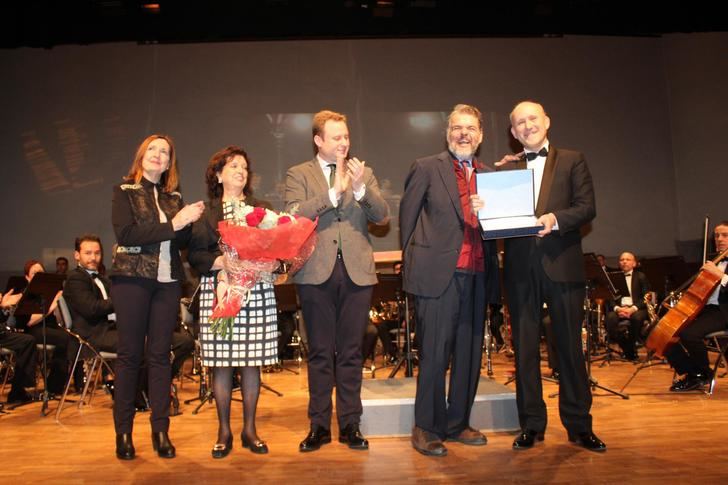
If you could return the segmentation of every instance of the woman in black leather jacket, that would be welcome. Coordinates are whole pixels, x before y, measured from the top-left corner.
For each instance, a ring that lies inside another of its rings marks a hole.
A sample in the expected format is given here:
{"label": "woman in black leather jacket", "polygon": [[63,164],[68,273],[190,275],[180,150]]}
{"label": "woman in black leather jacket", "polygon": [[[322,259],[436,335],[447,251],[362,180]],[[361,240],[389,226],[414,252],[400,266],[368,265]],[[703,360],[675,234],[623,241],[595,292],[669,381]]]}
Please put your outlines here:
{"label": "woman in black leather jacket", "polygon": [[116,453],[118,458],[127,460],[134,459],[135,451],[131,435],[135,410],[134,402],[138,376],[146,345],[148,362],[149,395],[151,403],[152,446],[160,457],[171,458],[175,457],[175,449],[168,437],[171,375],[169,354],[173,331],[176,325],[184,273],[179,250],[187,244],[191,233],[191,223],[199,218],[204,208],[202,201],[185,206],[181,194],[177,192],[178,176],[174,145],[170,137],[163,135],[151,135],[145,139],[139,147],[129,172],[123,183],[114,187],[112,206],[112,221],[118,245],[114,255],[111,292],[117,317],[118,341],[118,358],[115,364],[115,385],[114,418],[116,434]]}

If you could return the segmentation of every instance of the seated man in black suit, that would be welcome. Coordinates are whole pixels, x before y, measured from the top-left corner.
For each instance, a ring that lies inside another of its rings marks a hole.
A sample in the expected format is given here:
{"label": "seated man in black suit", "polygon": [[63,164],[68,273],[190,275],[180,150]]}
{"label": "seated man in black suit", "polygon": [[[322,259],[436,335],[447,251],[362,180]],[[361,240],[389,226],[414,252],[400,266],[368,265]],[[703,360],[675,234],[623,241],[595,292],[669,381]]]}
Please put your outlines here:
{"label": "seated man in black suit", "polygon": [[16,403],[29,401],[33,398],[24,388],[33,386],[35,377],[36,353],[36,347],[35,338],[31,335],[7,330],[5,324],[11,309],[19,300],[22,294],[14,294],[13,289],[2,296],[0,307],[0,346],[15,353],[15,369],[14,376],[11,382],[11,389],[8,395],[7,403]]}
{"label": "seated man in black suit", "polygon": [[[709,363],[707,350],[704,338],[707,334],[718,331],[728,330],[728,257],[717,263],[709,261],[703,265],[702,271],[712,273],[718,280],[704,307],[692,321],[682,329],[678,335],[680,340],[678,344],[672,346],[665,355],[669,363],[682,378],[672,384],[669,391],[678,392],[696,390],[709,385],[714,376]],[[728,220],[723,220],[714,228],[714,238],[716,249],[720,254],[728,250]]]}
{"label": "seated man in black suit", "polygon": [[63,296],[68,304],[72,319],[72,330],[93,345],[98,351],[116,352],[118,340],[118,336],[115,326],[115,316],[112,302],[110,298],[110,279],[97,273],[102,260],[103,248],[98,236],[91,234],[86,234],[76,238],[74,257],[78,266],[69,273],[63,292]]}
{"label": "seated man in black suit", "polygon": [[[619,264],[622,273],[615,278],[624,278],[625,286],[630,294],[622,295],[618,301],[612,301],[614,308],[607,313],[605,320],[606,327],[610,340],[619,344],[626,359],[631,360],[637,360],[636,340],[645,321],[648,317],[645,301],[645,296],[650,290],[650,284],[645,274],[636,270],[637,264],[636,256],[630,252],[624,252],[620,255]],[[615,286],[622,287],[621,282],[615,282]],[[626,323],[620,326],[620,322]]]}

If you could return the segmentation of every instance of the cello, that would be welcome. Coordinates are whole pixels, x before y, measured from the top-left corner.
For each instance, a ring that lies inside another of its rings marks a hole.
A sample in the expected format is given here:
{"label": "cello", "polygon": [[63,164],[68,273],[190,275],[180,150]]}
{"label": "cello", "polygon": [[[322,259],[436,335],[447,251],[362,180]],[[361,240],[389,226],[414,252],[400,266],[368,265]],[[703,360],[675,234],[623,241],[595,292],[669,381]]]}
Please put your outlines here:
{"label": "cello", "polygon": [[[658,322],[649,335],[645,345],[659,357],[663,357],[670,347],[679,341],[679,333],[693,321],[703,308],[710,296],[721,280],[721,275],[703,266],[691,284],[684,292],[675,306],[670,309]],[[716,264],[728,255],[728,248],[711,261]]]}

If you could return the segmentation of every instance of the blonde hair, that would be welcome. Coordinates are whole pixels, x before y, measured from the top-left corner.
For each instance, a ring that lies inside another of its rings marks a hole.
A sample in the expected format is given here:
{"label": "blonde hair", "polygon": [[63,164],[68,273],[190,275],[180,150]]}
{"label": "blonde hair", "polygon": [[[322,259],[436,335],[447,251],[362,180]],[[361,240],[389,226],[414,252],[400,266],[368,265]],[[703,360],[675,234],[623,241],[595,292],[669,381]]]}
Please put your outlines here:
{"label": "blonde hair", "polygon": [[312,133],[314,137],[318,135],[319,136],[323,137],[324,126],[327,121],[342,122],[347,123],[347,117],[340,113],[335,112],[328,110],[322,110],[315,114],[313,118]]}

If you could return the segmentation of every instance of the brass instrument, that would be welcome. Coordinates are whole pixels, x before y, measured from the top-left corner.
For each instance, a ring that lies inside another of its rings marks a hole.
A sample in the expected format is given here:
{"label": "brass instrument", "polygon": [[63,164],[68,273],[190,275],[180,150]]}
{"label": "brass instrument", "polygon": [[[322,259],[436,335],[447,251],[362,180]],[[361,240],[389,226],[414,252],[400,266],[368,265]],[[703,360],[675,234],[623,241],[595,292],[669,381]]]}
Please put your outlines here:
{"label": "brass instrument", "polygon": [[649,318],[649,322],[650,326],[654,325],[658,318],[656,311],[656,296],[654,292],[646,292],[643,298]]}
{"label": "brass instrument", "polygon": [[376,327],[384,321],[395,321],[399,320],[399,305],[397,301],[380,301],[378,305],[370,307],[369,314],[370,320]]}

